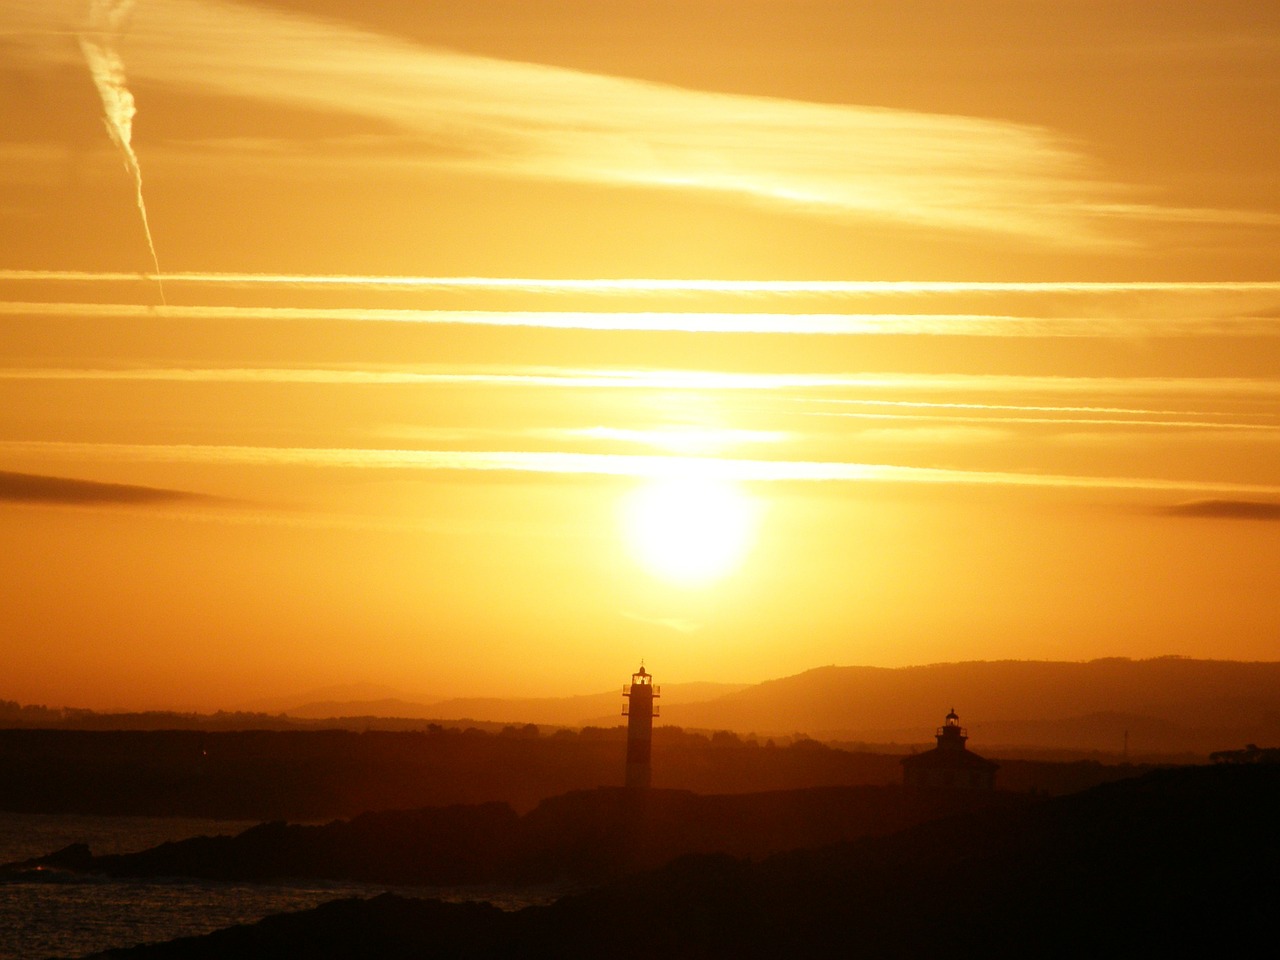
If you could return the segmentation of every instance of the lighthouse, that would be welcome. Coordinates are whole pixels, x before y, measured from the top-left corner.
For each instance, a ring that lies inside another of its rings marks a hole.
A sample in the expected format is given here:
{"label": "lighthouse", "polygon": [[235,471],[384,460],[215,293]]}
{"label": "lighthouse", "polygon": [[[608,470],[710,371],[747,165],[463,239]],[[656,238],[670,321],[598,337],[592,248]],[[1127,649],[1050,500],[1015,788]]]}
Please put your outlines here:
{"label": "lighthouse", "polygon": [[966,749],[967,732],[960,724],[960,719],[953,707],[944,719],[944,725],[936,730],[936,747],[931,751],[902,758],[904,782],[908,787],[944,788],[993,789],[998,764]]}
{"label": "lighthouse", "polygon": [[628,725],[625,784],[627,788],[647,789],[651,782],[651,755],[652,721],[659,712],[653,701],[660,696],[660,688],[653,685],[652,678],[642,664],[638,671],[632,675],[630,688],[623,687],[623,695],[628,701],[623,708],[622,715],[628,717]]}

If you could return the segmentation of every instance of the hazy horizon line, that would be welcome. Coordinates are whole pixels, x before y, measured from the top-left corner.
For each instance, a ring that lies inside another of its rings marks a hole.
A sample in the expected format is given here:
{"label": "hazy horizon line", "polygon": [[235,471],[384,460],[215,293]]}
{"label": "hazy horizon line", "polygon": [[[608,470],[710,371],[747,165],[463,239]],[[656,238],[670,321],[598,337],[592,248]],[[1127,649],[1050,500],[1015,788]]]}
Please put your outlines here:
{"label": "hazy horizon line", "polygon": [[[461,701],[563,701],[616,695],[614,688],[586,693],[568,693],[550,696],[538,696],[516,693],[484,694],[460,693],[440,696],[396,688],[376,681],[356,680],[338,684],[328,684],[288,694],[255,695],[239,706],[196,708],[173,705],[129,708],[124,706],[96,707],[52,706],[48,703],[9,701],[23,707],[37,707],[48,710],[85,710],[98,714],[176,713],[202,716],[223,713],[277,716],[288,714],[290,708],[274,712],[254,705],[261,701],[324,697],[314,702],[367,703],[391,699],[429,707]],[[663,687],[730,686],[748,689],[824,671],[842,670],[897,672],[986,665],[1078,666],[1113,663],[1146,664],[1177,661],[1189,664],[1225,664],[1249,666],[1280,666],[1280,659],[1270,660],[1194,656],[1175,652],[1145,656],[1108,655],[1078,659],[1022,658],[1006,657],[950,660],[890,665],[865,663],[825,664],[759,680],[662,680]],[[340,697],[331,692],[338,688],[361,686],[384,688],[384,696]],[[704,701],[690,701],[690,705],[707,703],[740,691],[730,691]],[[399,719],[436,719],[429,717],[403,717]],[[503,721],[479,721],[493,724]],[[0,695],[0,704],[7,701]]]}

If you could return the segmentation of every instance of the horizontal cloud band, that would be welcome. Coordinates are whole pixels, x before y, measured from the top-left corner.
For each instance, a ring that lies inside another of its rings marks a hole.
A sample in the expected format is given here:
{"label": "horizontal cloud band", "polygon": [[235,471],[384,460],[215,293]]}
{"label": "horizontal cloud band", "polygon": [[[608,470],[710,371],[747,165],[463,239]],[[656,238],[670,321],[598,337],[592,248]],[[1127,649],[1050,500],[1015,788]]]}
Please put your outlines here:
{"label": "horizontal cloud band", "polygon": [[[604,294],[647,292],[706,292],[752,294],[821,293],[854,295],[877,294],[973,292],[997,293],[1218,292],[1280,292],[1280,281],[1022,281],[717,279],[713,278],[549,278],[515,277],[299,274],[200,272],[164,273],[166,283],[246,286],[341,287],[487,290],[596,292]],[[0,269],[0,282],[64,281],[69,282],[137,282],[139,274],[111,271],[39,270]]]}
{"label": "horizontal cloud band", "polygon": [[972,485],[1236,494],[1242,496],[1280,496],[1280,485],[1133,477],[1102,477],[928,468],[882,464],[554,452],[270,447],[190,445],[101,444],[46,441],[11,441],[0,443],[0,453],[16,456],[95,462],[174,463],[426,471],[509,472],[647,478],[694,477],[746,482],[856,482]]}
{"label": "horizontal cloud band", "polygon": [[192,492],[128,484],[110,483],[44,475],[0,471],[0,502],[37,503],[65,505],[102,505],[109,504],[136,505],[199,501],[211,501],[215,498]]}

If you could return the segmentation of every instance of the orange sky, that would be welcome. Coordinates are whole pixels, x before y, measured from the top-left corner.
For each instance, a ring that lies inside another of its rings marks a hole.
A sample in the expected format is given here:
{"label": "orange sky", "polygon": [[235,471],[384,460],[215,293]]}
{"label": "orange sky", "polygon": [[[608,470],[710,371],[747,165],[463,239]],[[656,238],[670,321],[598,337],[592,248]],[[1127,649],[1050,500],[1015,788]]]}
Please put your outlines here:
{"label": "orange sky", "polygon": [[[57,705],[218,708],[337,682],[381,683],[413,696],[570,694],[609,688],[645,660],[662,681],[758,681],[829,663],[898,665],[943,660],[1161,655],[1276,659],[1280,554],[1280,181],[1280,8],[1252,3],[824,2],[476,2],[8,0],[0,19],[0,578],[0,698]],[[721,570],[680,579],[675,558],[696,561],[708,538],[737,544]],[[688,543],[720,503],[742,504],[742,516]],[[664,478],[675,500],[635,515],[647,491]],[[655,560],[635,531],[663,526]]]}

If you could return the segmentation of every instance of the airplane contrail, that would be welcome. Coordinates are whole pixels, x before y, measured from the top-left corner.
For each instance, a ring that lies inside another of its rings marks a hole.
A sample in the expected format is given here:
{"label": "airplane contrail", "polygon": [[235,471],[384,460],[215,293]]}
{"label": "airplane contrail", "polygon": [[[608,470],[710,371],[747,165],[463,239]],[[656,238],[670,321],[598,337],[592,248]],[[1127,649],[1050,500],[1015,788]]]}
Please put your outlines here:
{"label": "airplane contrail", "polygon": [[140,166],[132,144],[132,124],[136,111],[135,100],[127,85],[123,62],[114,46],[131,11],[134,0],[91,0],[87,30],[78,33],[79,44],[104,107],[104,123],[111,138],[121,152],[126,168],[132,175],[135,183],[136,201],[154,268],[162,302],[167,304],[156,251],[144,201]]}

